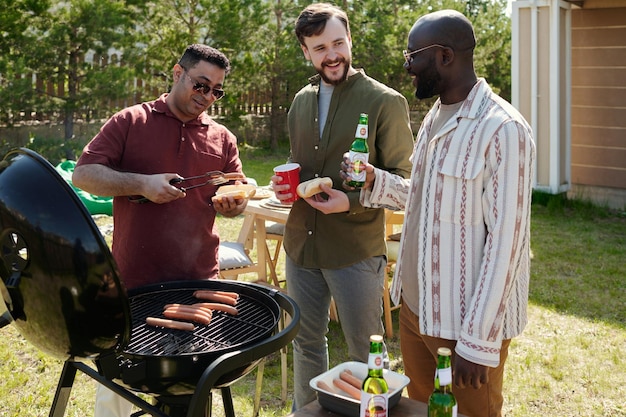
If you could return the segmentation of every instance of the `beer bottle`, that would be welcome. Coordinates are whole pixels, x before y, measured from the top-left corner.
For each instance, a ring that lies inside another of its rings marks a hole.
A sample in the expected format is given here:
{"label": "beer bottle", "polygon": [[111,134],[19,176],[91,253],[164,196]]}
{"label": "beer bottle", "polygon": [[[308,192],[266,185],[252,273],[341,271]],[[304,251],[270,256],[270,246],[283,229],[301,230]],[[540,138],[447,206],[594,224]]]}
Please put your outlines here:
{"label": "beer bottle", "polygon": [[383,376],[383,337],[380,335],[372,335],[370,338],[370,349],[368,363],[368,374],[362,385],[360,408],[360,417],[387,417],[388,405],[388,385]]}
{"label": "beer bottle", "polygon": [[441,347],[437,350],[438,360],[434,383],[434,390],[429,398],[428,405],[428,417],[457,417],[457,403],[452,391],[452,380],[451,357],[451,352],[449,348]]}
{"label": "beer bottle", "polygon": [[364,185],[366,177],[366,172],[364,168],[364,163],[368,162],[369,156],[369,150],[367,142],[368,136],[368,115],[361,112],[355,135],[355,139],[352,143],[349,153],[349,157],[352,168],[351,179],[346,183],[352,187],[359,188]]}

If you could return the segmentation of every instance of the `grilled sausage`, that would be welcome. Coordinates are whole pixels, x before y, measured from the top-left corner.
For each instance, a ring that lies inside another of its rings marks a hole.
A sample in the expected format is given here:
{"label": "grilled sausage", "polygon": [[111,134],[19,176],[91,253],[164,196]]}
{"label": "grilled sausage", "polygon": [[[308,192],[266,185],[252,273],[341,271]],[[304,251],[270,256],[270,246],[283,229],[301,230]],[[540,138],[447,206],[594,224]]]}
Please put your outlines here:
{"label": "grilled sausage", "polygon": [[360,379],[352,375],[352,373],[347,371],[342,371],[340,374],[340,379],[341,379],[355,387],[361,390],[363,383]]}
{"label": "grilled sausage", "polygon": [[[195,297],[201,300],[211,301],[226,304],[233,306],[237,304],[238,295],[235,293],[231,293],[215,291],[205,290],[198,290],[193,293]],[[235,294],[235,297],[229,294]]]}
{"label": "grilled sausage", "polygon": [[211,318],[203,312],[199,311],[193,311],[181,309],[171,308],[164,310],[163,315],[167,318],[177,320],[191,321],[197,323],[206,325],[210,324]]}
{"label": "grilled sausage", "polygon": [[219,303],[196,303],[192,305],[194,306],[201,307],[210,309],[211,310],[223,311],[224,312],[231,315],[235,315],[239,314],[237,308],[230,305],[223,304]]}
{"label": "grilled sausage", "polygon": [[333,383],[335,386],[343,391],[353,398],[360,401],[361,397],[361,390],[357,388],[356,388],[350,384],[339,378],[334,378]]}
{"label": "grilled sausage", "polygon": [[214,290],[197,290],[193,292],[195,297],[198,293],[203,294],[201,293],[212,294],[216,294],[228,296],[232,298],[237,299],[239,298],[239,294],[235,292],[230,291]]}
{"label": "grilled sausage", "polygon": [[176,304],[166,304],[163,310],[168,309],[183,309],[196,312],[197,311],[199,311],[205,313],[210,317],[212,316],[212,310],[209,309],[200,305],[177,304]]}
{"label": "grilled sausage", "polygon": [[214,293],[220,295],[224,295],[232,298],[236,300],[240,299],[239,298],[239,294],[235,292],[227,291],[215,290]]}
{"label": "grilled sausage", "polygon": [[177,304],[170,304],[165,306],[164,312],[175,313],[179,312],[182,313],[187,313],[203,317],[203,319],[193,320],[199,322],[203,324],[209,324],[211,320],[212,316],[212,311],[208,309],[202,307],[189,305]]}
{"label": "grilled sausage", "polygon": [[195,325],[192,323],[183,322],[152,317],[146,317],[146,324],[157,327],[162,327],[170,329],[183,330],[188,331],[192,331],[195,329]]}

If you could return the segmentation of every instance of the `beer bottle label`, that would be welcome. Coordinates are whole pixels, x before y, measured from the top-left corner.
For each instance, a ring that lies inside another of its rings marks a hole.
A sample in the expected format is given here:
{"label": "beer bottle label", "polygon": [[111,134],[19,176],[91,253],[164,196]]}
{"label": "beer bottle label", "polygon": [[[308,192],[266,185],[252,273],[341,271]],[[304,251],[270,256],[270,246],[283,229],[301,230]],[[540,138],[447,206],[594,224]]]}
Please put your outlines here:
{"label": "beer bottle label", "polygon": [[371,369],[382,369],[383,367],[383,355],[381,354],[374,354],[370,353],[368,359],[368,368]]}
{"label": "beer bottle label", "polygon": [[355,138],[362,138],[367,139],[368,137],[368,125],[366,124],[358,124],[357,127],[355,135]]}
{"label": "beer bottle label", "polygon": [[387,409],[388,411],[388,398],[387,393],[381,394],[374,394],[361,391],[360,413],[360,417],[388,417]]}
{"label": "beer bottle label", "polygon": [[358,152],[350,151],[349,156],[351,162],[353,166],[353,170],[351,174],[351,180],[353,181],[364,182],[366,179],[366,172],[364,168],[364,164],[368,161],[369,157],[369,153],[362,153]]}
{"label": "beer bottle label", "polygon": [[452,375],[451,368],[445,368],[443,369],[437,369],[437,375],[439,379],[439,385],[440,387],[444,386],[449,385],[452,383]]}

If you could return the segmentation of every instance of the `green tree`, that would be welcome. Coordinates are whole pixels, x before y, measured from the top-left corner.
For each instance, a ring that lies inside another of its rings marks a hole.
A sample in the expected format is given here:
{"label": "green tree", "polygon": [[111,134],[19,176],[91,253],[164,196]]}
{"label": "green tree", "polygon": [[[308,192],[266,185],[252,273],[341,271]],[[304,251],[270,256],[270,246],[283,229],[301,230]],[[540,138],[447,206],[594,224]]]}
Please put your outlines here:
{"label": "green tree", "polygon": [[505,15],[507,0],[479,1],[468,2],[468,9],[466,13],[474,25],[477,42],[475,53],[475,68],[478,75],[486,78],[496,93],[509,101],[511,100],[511,25],[510,18]]}
{"label": "green tree", "polygon": [[3,104],[3,111],[0,115],[0,123],[11,125],[14,121],[14,116],[28,109],[34,108],[34,100],[35,96],[32,86],[32,77],[28,76],[31,71],[26,65],[26,57],[24,51],[32,40],[28,32],[31,19],[36,18],[46,11],[49,6],[49,2],[44,0],[0,0],[0,55],[0,100]]}
{"label": "green tree", "polygon": [[283,135],[287,111],[296,92],[306,83],[308,78],[313,72],[304,57],[298,41],[294,32],[295,21],[303,6],[296,1],[282,0],[273,0],[271,10],[271,18],[256,45],[256,52],[247,54],[250,60],[257,59],[262,70],[256,74],[256,85],[267,88],[270,92],[270,136],[269,145],[272,150],[278,149],[280,139],[286,139]]}
{"label": "green tree", "polygon": [[[188,44],[199,42],[217,47],[229,56],[234,67],[226,82],[227,95],[218,105],[225,109],[226,123],[233,127],[240,126],[241,117],[247,110],[242,106],[249,92],[268,96],[265,103],[271,107],[269,146],[275,150],[283,138],[285,115],[295,94],[315,72],[303,55],[294,33],[294,23],[301,10],[313,1],[295,0],[156,0],[143,3],[138,0],[0,0],[0,53],[0,96],[9,112],[0,114],[0,122],[11,123],[11,114],[48,111],[57,113],[65,124],[65,140],[71,139],[76,111],[87,109],[87,117],[108,116],[119,107],[155,97],[170,88],[172,67]],[[415,20],[425,13],[446,8],[456,9],[466,14],[474,24],[478,43],[475,53],[477,75],[487,78],[494,90],[506,98],[510,99],[510,20],[505,14],[506,0],[360,0],[343,0],[334,2],[348,12],[351,21],[354,65],[365,69],[368,74],[403,93],[414,110],[427,110],[433,101],[415,99],[412,85],[404,67],[401,51],[406,48],[408,34]],[[41,84],[33,89],[33,73],[37,79],[54,82],[56,88],[50,89]],[[117,61],[107,58],[111,51],[117,51]],[[84,55],[97,57],[95,62],[84,61]]]}
{"label": "green tree", "polygon": [[151,86],[167,90],[171,82],[171,69],[187,46],[193,43],[203,43],[214,47],[225,53],[231,61],[233,70],[226,80],[225,87],[226,95],[218,104],[227,109],[228,122],[237,123],[242,111],[238,106],[240,96],[255,85],[251,82],[259,75],[258,60],[254,55],[255,45],[259,34],[266,26],[269,15],[267,2],[260,0],[241,0],[236,2],[228,0],[162,0],[149,2],[146,12],[139,24],[142,34],[141,41],[145,48],[145,60],[138,62],[138,70],[147,76],[146,83]]}
{"label": "green tree", "polygon": [[[119,64],[125,58],[121,55],[118,62],[109,62],[109,52],[114,48],[121,50],[126,46],[135,44],[132,35],[136,9],[130,1],[110,0],[105,2],[96,0],[71,0],[50,4],[46,11],[32,16],[29,20],[29,30],[25,33],[29,40],[23,47],[22,54],[26,68],[36,74],[38,80],[52,80],[55,84],[55,89],[44,89],[39,83],[36,87],[36,92],[42,108],[59,114],[64,124],[64,141],[73,139],[73,130],[76,113],[81,108],[96,109],[128,94],[128,85],[134,76],[127,66]],[[89,62],[84,59],[89,51],[94,54],[94,62]],[[67,159],[74,158],[68,147]]]}
{"label": "green tree", "polygon": [[[403,66],[404,61],[399,52],[406,48],[408,35],[412,26],[419,17],[433,11],[445,9],[453,9],[464,13],[470,20],[474,26],[477,42],[475,53],[475,68],[479,77],[485,77],[495,91],[506,99],[510,99],[510,47],[511,35],[510,20],[505,13],[507,0],[427,0],[418,2],[399,0],[391,2],[383,0],[367,0],[357,3],[367,12],[353,13],[357,16],[368,16],[369,22],[363,22],[359,27],[366,40],[364,47],[357,37],[355,43],[355,55],[365,54],[373,65],[369,65],[368,73],[376,77],[404,94],[413,110],[423,113],[430,108],[435,99],[419,100],[414,99],[414,89]],[[363,52],[362,47],[368,48]]]}

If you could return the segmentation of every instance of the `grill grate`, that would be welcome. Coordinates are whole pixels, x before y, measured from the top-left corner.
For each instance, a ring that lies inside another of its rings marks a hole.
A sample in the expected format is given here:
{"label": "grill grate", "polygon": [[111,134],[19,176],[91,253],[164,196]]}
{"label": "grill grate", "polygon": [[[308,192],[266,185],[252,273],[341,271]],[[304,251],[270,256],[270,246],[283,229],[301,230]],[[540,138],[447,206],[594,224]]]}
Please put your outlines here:
{"label": "grill grate", "polygon": [[251,296],[241,293],[237,305],[238,315],[234,316],[218,311],[214,311],[212,320],[209,325],[196,324],[194,332],[159,328],[146,325],[145,321],[146,317],[161,317],[164,306],[171,303],[192,304],[199,301],[192,296],[195,289],[170,289],[140,294],[129,298],[132,321],[132,329],[130,342],[124,351],[131,354],[165,356],[174,356],[212,352],[233,348],[264,336],[274,329],[277,322],[277,318],[271,309]]}

